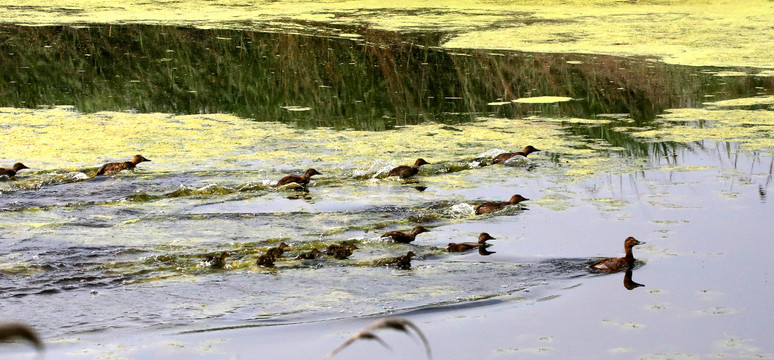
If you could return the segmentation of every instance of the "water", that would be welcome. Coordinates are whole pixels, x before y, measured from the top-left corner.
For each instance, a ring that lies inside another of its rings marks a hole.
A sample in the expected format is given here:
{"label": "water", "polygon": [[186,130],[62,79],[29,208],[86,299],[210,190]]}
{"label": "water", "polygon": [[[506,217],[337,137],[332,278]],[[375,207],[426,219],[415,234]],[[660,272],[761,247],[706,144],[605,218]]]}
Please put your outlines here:
{"label": "water", "polygon": [[[327,350],[340,341],[317,323],[353,327],[375,315],[404,314],[422,323],[439,358],[494,357],[545,351],[555,357],[609,355],[612,350],[652,357],[662,352],[695,355],[726,353],[726,348],[704,353],[718,341],[742,338],[747,356],[771,354],[771,331],[761,319],[771,318],[769,275],[760,265],[770,261],[771,206],[767,196],[771,181],[770,104],[716,107],[702,103],[772,94],[772,77],[720,77],[717,69],[674,67],[643,59],[478,52],[449,53],[435,47],[435,37],[391,37],[377,32],[356,40],[284,34],[130,26],[116,27],[3,27],[7,40],[0,45],[0,95],[0,126],[7,140],[0,149],[4,167],[21,160],[32,169],[0,182],[0,297],[0,319],[25,321],[58,344],[51,350],[58,359],[72,356],[72,347],[103,354],[139,354],[143,339],[154,334],[172,334],[189,348],[203,337],[242,337],[225,329],[252,329],[271,339],[275,326],[317,336]],[[632,280],[646,286],[628,290],[622,285],[623,273],[605,276],[587,271],[586,264],[602,256],[618,256],[627,235],[649,243],[634,249],[639,261]],[[359,247],[349,259],[292,260],[297,254],[347,240]],[[490,255],[445,253],[447,242],[474,241],[483,230],[495,236]],[[138,152],[151,159],[132,172],[97,178],[90,177],[103,162],[125,160]],[[492,215],[474,216],[473,205],[489,200],[505,201],[517,192],[532,200]],[[484,166],[487,158],[531,144],[544,151],[505,166]],[[409,246],[380,240],[379,234],[420,224],[430,229]],[[281,176],[313,167],[320,171],[307,189],[272,187]],[[418,156],[430,161],[413,180],[385,179],[384,174],[393,166],[412,163]],[[254,265],[258,255],[281,242],[289,243],[288,253],[271,269]],[[381,259],[405,254],[409,249],[418,255],[409,271],[374,265]],[[512,98],[543,95],[573,97],[568,103],[507,104]],[[702,330],[688,345],[663,339],[663,329]],[[470,337],[484,348],[464,348],[447,338],[471,328],[480,330]],[[279,358],[302,358],[277,338],[264,344]],[[225,251],[231,254],[224,269],[209,268],[202,258]],[[626,346],[613,344],[631,336],[628,326],[649,334]],[[764,119],[727,123],[714,119],[723,111],[723,117]],[[104,339],[127,348],[93,350]],[[512,321],[522,324],[515,341],[507,336]],[[250,350],[237,340],[231,354]],[[681,119],[681,108],[702,113]],[[456,325],[443,325],[453,317],[465,318]],[[26,348],[5,346],[18,355]]]}

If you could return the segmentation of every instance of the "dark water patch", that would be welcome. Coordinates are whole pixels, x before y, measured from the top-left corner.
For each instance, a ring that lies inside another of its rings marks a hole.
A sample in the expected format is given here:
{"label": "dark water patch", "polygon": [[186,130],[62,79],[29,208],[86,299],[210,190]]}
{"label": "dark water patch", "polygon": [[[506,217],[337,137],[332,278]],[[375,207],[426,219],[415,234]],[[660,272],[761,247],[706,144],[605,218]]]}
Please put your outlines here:
{"label": "dark water patch", "polygon": [[[636,59],[583,55],[526,54],[510,52],[460,51],[450,52],[436,47],[443,36],[407,36],[400,40],[384,32],[362,30],[364,36],[354,39],[228,30],[205,30],[156,26],[130,25],[79,27],[35,27],[3,26],[0,30],[5,40],[0,44],[0,63],[5,70],[0,78],[0,106],[26,107],[71,105],[86,113],[108,110],[185,114],[228,113],[257,120],[291,122],[303,127],[329,127],[379,130],[430,121],[451,124],[474,121],[479,115],[518,118],[530,115],[591,118],[598,114],[628,113],[636,126],[646,125],[665,109],[700,106],[710,96],[717,100],[757,95],[763,89],[773,90],[771,77],[716,77],[710,69],[668,65]],[[533,96],[567,96],[574,101],[545,104],[516,104],[509,101]]]}

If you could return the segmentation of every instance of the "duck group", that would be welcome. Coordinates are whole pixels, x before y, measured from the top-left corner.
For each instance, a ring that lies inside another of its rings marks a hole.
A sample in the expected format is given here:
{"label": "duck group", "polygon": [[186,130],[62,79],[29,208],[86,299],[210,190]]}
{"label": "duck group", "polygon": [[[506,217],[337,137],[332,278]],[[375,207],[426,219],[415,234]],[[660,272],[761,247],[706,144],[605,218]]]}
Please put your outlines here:
{"label": "duck group", "polygon": [[[624,242],[625,256],[605,258],[589,264],[590,269],[611,273],[626,270],[630,272],[636,263],[632,251],[633,247],[645,243],[629,236]],[[349,258],[358,247],[354,244],[346,241],[337,244],[332,244],[323,249],[316,248],[297,255],[295,260],[313,260],[325,255],[341,260]],[[487,233],[483,232],[479,234],[477,242],[448,243],[445,250],[450,253],[465,252],[476,249],[482,255],[489,255],[495,253],[487,250],[490,245],[487,241],[496,239]],[[507,201],[491,201],[482,203],[474,207],[474,214],[479,215],[495,213],[509,207],[520,207],[522,202],[530,200],[519,194],[515,194]],[[94,176],[102,176],[116,173],[126,170],[134,170],[140,163],[152,161],[139,154],[134,156],[128,161],[106,163],[99,168]],[[418,235],[430,231],[422,225],[416,225],[410,232],[390,231],[382,234],[380,238],[402,244],[412,244]],[[308,168],[303,175],[289,174],[284,176],[276,182],[275,186],[280,187],[291,184],[306,187],[313,176],[323,174],[313,168]],[[254,261],[257,266],[272,267],[276,261],[282,257],[289,244],[282,242],[277,246],[268,249]],[[403,165],[393,168],[388,172],[387,177],[398,177],[402,179],[408,179],[418,174],[421,166],[431,164],[422,158],[418,158],[411,166]],[[406,255],[378,260],[374,264],[390,266],[400,269],[411,269],[411,260],[417,255],[412,251],[408,251]],[[517,156],[527,157],[531,153],[542,151],[529,144],[522,151],[498,154],[492,159],[491,164],[502,163]],[[217,255],[208,255],[202,261],[211,268],[223,268],[230,253],[225,251]],[[0,175],[9,178],[15,177],[19,171],[30,168],[18,161],[10,168],[0,167]]]}

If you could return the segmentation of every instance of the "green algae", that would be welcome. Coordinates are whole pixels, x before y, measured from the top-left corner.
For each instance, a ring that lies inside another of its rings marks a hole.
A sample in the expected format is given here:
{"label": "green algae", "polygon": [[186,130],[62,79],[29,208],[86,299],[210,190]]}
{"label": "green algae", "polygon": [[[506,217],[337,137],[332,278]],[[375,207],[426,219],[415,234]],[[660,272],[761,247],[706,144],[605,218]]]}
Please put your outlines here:
{"label": "green algae", "polygon": [[626,4],[597,1],[541,1],[539,5],[532,2],[449,1],[421,2],[396,1],[388,4],[373,0],[308,2],[301,6],[295,1],[278,1],[249,3],[198,0],[163,2],[127,1],[120,4],[102,0],[81,0],[69,2],[67,7],[52,7],[50,3],[37,0],[0,0],[0,13],[4,22],[31,25],[107,23],[114,24],[139,23],[198,27],[203,28],[260,29],[306,32],[325,32],[334,36],[350,38],[354,32],[349,27],[364,26],[370,29],[399,32],[420,31],[442,31],[454,34],[445,46],[452,48],[471,48],[502,49],[539,52],[594,53],[615,55],[663,57],[667,61],[680,64],[772,67],[772,31],[769,20],[774,16],[774,7],[770,1],[758,0],[733,3],[722,1],[683,1],[677,0]]}
{"label": "green algae", "polygon": [[537,97],[526,97],[513,100],[511,101],[515,103],[528,104],[550,104],[570,101],[573,99],[569,97],[551,96],[539,96]]}
{"label": "green algae", "polygon": [[762,96],[747,98],[741,98],[721,101],[711,102],[704,103],[703,105],[708,106],[722,108],[727,108],[744,107],[766,105],[774,105],[774,96],[770,95],[771,96]]}
{"label": "green algae", "polygon": [[663,125],[653,130],[634,131],[630,135],[645,141],[670,141],[687,143],[708,140],[740,143],[743,149],[750,151],[759,151],[770,154],[774,154],[774,112],[763,110],[736,110],[714,109],[674,109],[659,117]]}

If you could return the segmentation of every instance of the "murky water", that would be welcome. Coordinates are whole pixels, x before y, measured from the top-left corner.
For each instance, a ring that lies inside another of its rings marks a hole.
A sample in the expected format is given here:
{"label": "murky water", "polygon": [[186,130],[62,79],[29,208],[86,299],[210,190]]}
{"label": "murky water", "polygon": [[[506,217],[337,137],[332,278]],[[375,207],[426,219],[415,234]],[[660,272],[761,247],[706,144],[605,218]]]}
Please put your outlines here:
{"label": "murky water", "polygon": [[[0,127],[5,138],[0,153],[4,167],[20,160],[31,168],[0,182],[0,277],[0,318],[24,320],[48,338],[73,338],[87,333],[120,334],[130,329],[196,331],[248,326],[308,323],[390,313],[442,309],[454,304],[488,307],[555,299],[601,278],[585,268],[595,257],[621,254],[624,237],[633,235],[649,244],[635,249],[640,261],[633,279],[647,284],[631,291],[644,296],[675,262],[691,265],[679,270],[685,281],[704,273],[696,263],[771,261],[769,247],[760,237],[770,232],[771,133],[773,78],[748,74],[721,76],[726,69],[675,67],[644,59],[475,52],[449,53],[434,47],[437,38],[369,33],[354,40],[331,37],[133,26],[113,27],[3,27],[0,59]],[[293,260],[297,254],[346,240],[360,247],[347,259]],[[447,242],[474,241],[483,230],[495,236],[490,255],[445,253]],[[127,159],[138,152],[151,159],[133,171],[106,177],[91,177],[102,163]],[[532,200],[491,215],[474,215],[473,206],[487,200],[505,201],[517,192]],[[272,186],[285,173],[301,173],[311,166],[321,172],[306,189]],[[544,150],[506,165],[484,166],[494,155],[530,144]],[[430,229],[409,246],[379,239],[384,231],[408,230],[420,224]],[[429,162],[413,180],[385,179],[391,167],[411,163],[420,156]],[[381,259],[405,254],[409,249],[418,255],[409,271],[377,265]],[[285,255],[270,268],[255,265],[258,256],[282,242],[290,245]],[[745,295],[734,311],[772,315],[761,307],[763,295]],[[524,104],[510,100],[542,96],[570,96],[571,101]],[[222,270],[209,267],[202,259],[226,251],[231,254]],[[719,292],[737,288],[736,277],[713,278]],[[743,223],[744,231],[718,232],[718,227]],[[719,102],[737,98],[758,99],[738,106]],[[682,119],[681,107],[705,113]],[[692,300],[674,300],[674,307],[690,307]],[[746,121],[715,121],[719,112],[729,117]]]}

